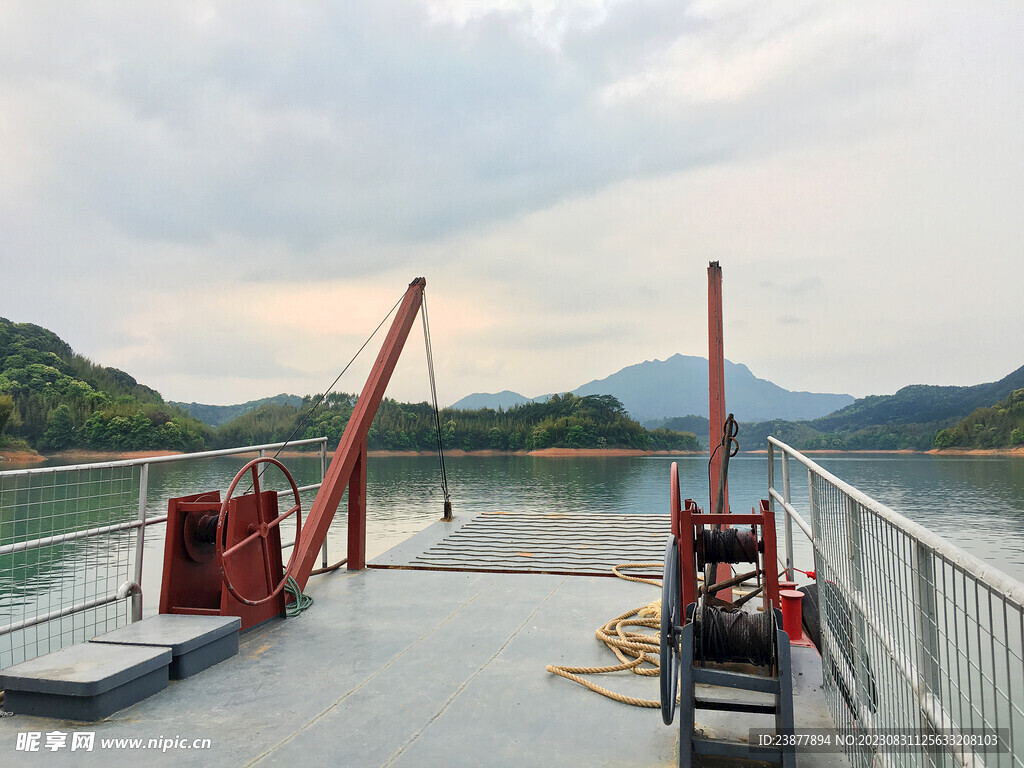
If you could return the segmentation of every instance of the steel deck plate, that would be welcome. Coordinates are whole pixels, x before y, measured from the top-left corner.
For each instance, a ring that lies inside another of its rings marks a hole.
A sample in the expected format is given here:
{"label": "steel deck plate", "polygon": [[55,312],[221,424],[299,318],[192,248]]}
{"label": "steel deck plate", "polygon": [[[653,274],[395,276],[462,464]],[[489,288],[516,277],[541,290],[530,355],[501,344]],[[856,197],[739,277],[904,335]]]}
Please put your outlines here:
{"label": "steel deck plate", "polygon": [[[337,766],[407,768],[442,765],[454,768],[544,766],[667,766],[677,764],[678,724],[664,726],[658,709],[637,709],[606,699],[545,671],[545,664],[601,665],[615,660],[593,631],[610,618],[659,596],[655,587],[609,578],[400,570],[369,570],[314,577],[307,586],[316,603],[298,618],[273,620],[244,634],[239,654],[97,723],[80,724],[23,716],[0,718],[0,753],[12,755],[21,768],[64,766],[133,768],[142,762],[162,768]],[[830,723],[820,688],[822,672],[814,650],[794,649],[797,727]],[[658,679],[616,672],[600,682],[628,695],[657,699]],[[765,717],[710,713],[703,726],[716,736],[730,723],[742,730],[771,721]],[[845,766],[842,756],[813,754],[798,757],[798,766]],[[92,750],[70,751],[73,734],[94,733]],[[67,734],[67,745],[52,752],[44,746],[51,732]],[[17,748],[30,733],[37,733],[36,752]]]}

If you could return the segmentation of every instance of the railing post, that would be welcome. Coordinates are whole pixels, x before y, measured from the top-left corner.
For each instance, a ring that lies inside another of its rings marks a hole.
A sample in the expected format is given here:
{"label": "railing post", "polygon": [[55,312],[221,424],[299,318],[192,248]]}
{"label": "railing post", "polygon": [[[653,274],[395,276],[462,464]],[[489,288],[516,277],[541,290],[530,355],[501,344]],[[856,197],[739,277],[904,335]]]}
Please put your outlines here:
{"label": "railing post", "polygon": [[[792,520],[787,510],[784,516],[784,525],[786,552],[786,562],[787,580],[793,581],[794,577],[793,560],[794,560],[792,526]],[[783,450],[782,456],[783,496],[785,504],[791,507],[792,503],[791,499],[790,484],[789,456],[787,452]]]}
{"label": "railing post", "polygon": [[[927,697],[941,698],[939,658],[939,641],[937,627],[937,607],[934,571],[934,559],[932,550],[920,541],[913,539],[913,589],[916,630],[916,665],[920,690],[919,702],[923,702]],[[922,733],[935,733],[934,729],[921,704],[919,704],[920,726]],[[938,750],[926,750],[934,759],[938,754]]]}
{"label": "railing post", "polygon": [[147,511],[149,463],[142,463],[140,473],[139,496],[139,506],[138,519],[140,524],[137,530],[136,539],[136,552],[134,581],[138,589],[132,593],[132,622],[141,621],[143,612],[143,595],[142,590],[143,568],[143,559]]}
{"label": "railing post", "polygon": [[[819,535],[821,529],[820,514],[819,506],[820,502],[814,480],[814,473],[809,467],[807,472],[808,482],[809,522],[811,530],[811,542],[816,574],[821,571],[821,564],[819,561],[819,550],[821,546]],[[788,473],[788,466],[784,465],[784,478]]]}
{"label": "railing post", "polygon": [[[858,718],[870,724],[870,718],[867,698],[870,694],[869,676],[866,664],[865,639],[866,633],[865,616],[851,605],[847,605],[846,615],[850,618],[851,625],[849,629],[853,655],[853,668],[855,689],[853,693]],[[849,564],[852,581],[853,596],[863,605],[869,604],[863,589],[863,573],[862,556],[863,540],[859,506],[854,500],[844,493],[847,534],[849,545]],[[835,599],[843,599],[837,590]]]}

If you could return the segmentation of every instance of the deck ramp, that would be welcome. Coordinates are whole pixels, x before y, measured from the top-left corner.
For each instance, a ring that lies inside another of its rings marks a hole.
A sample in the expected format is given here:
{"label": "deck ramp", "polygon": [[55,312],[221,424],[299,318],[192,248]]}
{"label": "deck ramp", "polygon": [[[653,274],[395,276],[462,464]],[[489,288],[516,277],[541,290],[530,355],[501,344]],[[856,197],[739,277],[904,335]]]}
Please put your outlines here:
{"label": "deck ramp", "polygon": [[438,522],[371,562],[371,567],[520,573],[525,572],[576,575],[610,575],[612,567],[619,564],[647,562],[659,564],[652,574],[660,574],[670,524],[669,515],[646,514],[570,513],[510,513],[485,513],[448,522]]}

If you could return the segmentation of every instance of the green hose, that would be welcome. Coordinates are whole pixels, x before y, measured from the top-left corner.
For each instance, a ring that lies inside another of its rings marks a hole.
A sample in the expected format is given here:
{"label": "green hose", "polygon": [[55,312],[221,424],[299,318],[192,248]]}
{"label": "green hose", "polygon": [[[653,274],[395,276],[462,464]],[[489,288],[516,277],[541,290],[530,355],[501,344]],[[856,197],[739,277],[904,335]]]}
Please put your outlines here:
{"label": "green hose", "polygon": [[298,584],[293,577],[288,576],[286,581],[285,592],[294,598],[293,602],[286,607],[286,614],[289,618],[297,616],[312,605],[314,601],[313,598],[303,593]]}

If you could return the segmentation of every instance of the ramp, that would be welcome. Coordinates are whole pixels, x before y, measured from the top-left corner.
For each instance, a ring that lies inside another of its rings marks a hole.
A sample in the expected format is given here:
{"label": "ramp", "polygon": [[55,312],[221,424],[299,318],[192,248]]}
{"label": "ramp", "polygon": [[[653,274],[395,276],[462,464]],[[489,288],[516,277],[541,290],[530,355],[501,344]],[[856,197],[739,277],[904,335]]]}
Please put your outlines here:
{"label": "ramp", "polygon": [[449,522],[438,522],[371,562],[370,567],[510,573],[542,573],[576,575],[611,575],[612,566],[627,563],[647,562],[659,564],[647,574],[660,577],[666,541],[670,530],[669,516],[652,514],[509,513],[483,513]]}

